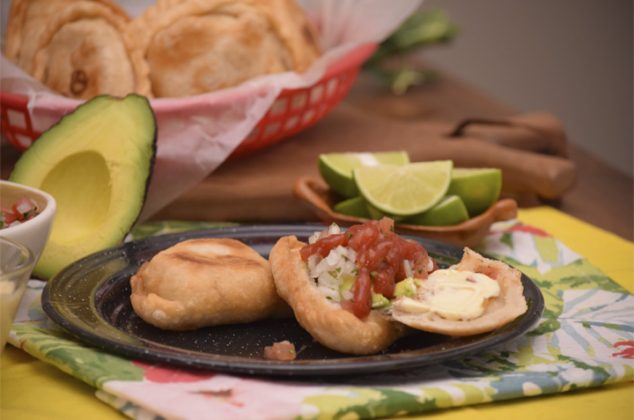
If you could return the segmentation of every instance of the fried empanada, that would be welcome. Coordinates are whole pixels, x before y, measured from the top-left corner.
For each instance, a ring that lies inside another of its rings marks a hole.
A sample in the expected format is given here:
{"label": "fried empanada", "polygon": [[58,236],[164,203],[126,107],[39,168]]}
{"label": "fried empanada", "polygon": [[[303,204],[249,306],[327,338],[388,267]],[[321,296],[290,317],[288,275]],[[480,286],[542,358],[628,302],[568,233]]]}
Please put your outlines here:
{"label": "fried empanada", "polygon": [[236,323],[245,323],[269,317],[290,315],[289,307],[277,295],[268,261],[247,245],[235,239],[205,238],[186,240],[160,252],[141,266],[137,273],[131,277],[131,301],[134,311],[145,321],[162,329],[175,330],[189,330],[202,327]]}
{"label": "fried empanada", "polygon": [[150,88],[145,66],[134,63],[130,53],[131,35],[126,31],[130,19],[120,7],[108,0],[14,0],[10,13],[5,54],[24,70],[50,88],[68,97],[87,99],[99,94],[122,96],[132,92],[149,95]]}
{"label": "fried empanada", "polygon": [[466,336],[479,334],[495,330],[512,321],[527,311],[527,304],[523,294],[523,286],[521,280],[521,272],[499,261],[495,261],[484,257],[469,248],[465,248],[462,260],[452,268],[459,271],[467,271],[484,274],[497,282],[499,286],[499,295],[486,301],[483,314],[473,319],[465,320],[454,320],[445,318],[432,311],[420,313],[412,313],[401,309],[398,298],[393,304],[392,311],[392,317],[396,320],[415,329],[452,336]]}
{"label": "fried empanada", "polygon": [[405,333],[405,327],[391,320],[387,314],[373,310],[365,319],[359,319],[352,313],[342,308],[340,304],[329,301],[318,289],[309,276],[306,264],[301,260],[300,249],[306,244],[300,241],[294,236],[286,236],[279,239],[272,249],[269,258],[277,292],[292,308],[297,320],[303,328],[311,334],[313,338],[326,347],[345,353],[358,354],[373,354],[383,350]]}
{"label": "fried empanada", "polygon": [[135,61],[146,63],[154,97],[179,97],[200,94],[239,84],[256,76],[285,71],[305,71],[320,54],[314,29],[294,0],[164,0],[147,9],[145,13],[133,21],[130,30],[136,34],[138,41],[134,49]]}

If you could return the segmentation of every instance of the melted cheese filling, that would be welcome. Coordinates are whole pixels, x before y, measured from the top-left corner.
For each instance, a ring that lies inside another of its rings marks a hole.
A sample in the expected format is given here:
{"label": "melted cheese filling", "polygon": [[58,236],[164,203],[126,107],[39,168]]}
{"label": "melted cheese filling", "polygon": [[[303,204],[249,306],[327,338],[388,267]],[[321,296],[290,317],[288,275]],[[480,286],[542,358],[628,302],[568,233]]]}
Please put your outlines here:
{"label": "melted cheese filling", "polygon": [[433,312],[446,319],[453,320],[469,320],[479,317],[484,313],[486,300],[498,296],[500,292],[499,284],[494,280],[484,274],[467,271],[461,271],[450,269],[435,270],[426,280],[422,281],[416,292],[416,298],[403,297],[394,303],[398,310],[414,314],[420,313]]}

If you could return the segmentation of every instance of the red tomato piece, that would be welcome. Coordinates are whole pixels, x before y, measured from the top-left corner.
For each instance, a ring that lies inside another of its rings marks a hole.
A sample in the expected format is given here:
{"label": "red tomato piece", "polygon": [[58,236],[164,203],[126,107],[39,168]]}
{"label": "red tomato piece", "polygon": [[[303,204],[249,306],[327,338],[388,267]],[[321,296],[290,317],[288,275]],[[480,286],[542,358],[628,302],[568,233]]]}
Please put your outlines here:
{"label": "red tomato piece", "polygon": [[264,348],[264,358],[268,360],[286,361],[290,361],[295,360],[296,356],[296,352],[294,344],[287,340],[283,340],[285,341],[276,342],[271,345]]}
{"label": "red tomato piece", "polygon": [[346,242],[346,238],[345,234],[341,233],[342,234],[334,234],[326,236],[320,239],[316,242],[312,244],[307,245],[300,249],[300,254],[301,258],[305,261],[312,255],[317,254],[324,258],[330,253],[330,251],[340,245],[344,245]]}
{"label": "red tomato piece", "polygon": [[311,255],[318,254],[323,258],[327,256],[332,249],[340,245],[353,249],[357,254],[355,263],[358,273],[352,291],[353,296],[351,301],[340,302],[343,308],[352,312],[359,318],[365,317],[371,309],[372,297],[372,290],[388,298],[393,298],[396,283],[407,277],[410,273],[405,268],[405,261],[407,261],[414,277],[422,279],[427,278],[430,266],[436,269],[435,263],[430,258],[426,250],[420,243],[402,238],[395,233],[393,219],[384,218],[378,221],[372,221],[349,227],[344,234],[334,234],[322,238],[313,244],[304,246],[300,252],[303,260],[307,260]]}
{"label": "red tomato piece", "polygon": [[373,288],[375,293],[381,294],[387,298],[390,299],[394,297],[395,283],[395,270],[392,266],[386,265],[380,267],[376,272],[372,272],[375,276],[371,276],[373,280]]}
{"label": "red tomato piece", "polygon": [[365,318],[370,313],[372,301],[371,288],[371,282],[370,275],[367,268],[361,268],[354,284],[353,288],[352,311],[357,318]]}

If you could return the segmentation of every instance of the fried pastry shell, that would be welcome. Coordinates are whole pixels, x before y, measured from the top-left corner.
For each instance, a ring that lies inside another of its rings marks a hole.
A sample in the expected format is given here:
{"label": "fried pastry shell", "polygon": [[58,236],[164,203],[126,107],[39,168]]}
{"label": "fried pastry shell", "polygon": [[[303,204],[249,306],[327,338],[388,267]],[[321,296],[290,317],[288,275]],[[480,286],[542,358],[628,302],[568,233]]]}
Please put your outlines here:
{"label": "fried pastry shell", "polygon": [[183,241],[156,254],[150,261],[143,264],[135,275],[131,277],[131,301],[134,311],[146,322],[163,329],[180,331],[227,324],[252,322],[263,318],[290,315],[287,305],[277,295],[268,261],[247,245],[237,240],[222,238],[203,238]]}
{"label": "fried pastry shell", "polygon": [[461,271],[470,271],[484,274],[497,281],[500,287],[500,295],[485,302],[485,312],[480,316],[471,320],[452,320],[446,319],[432,312],[417,314],[400,311],[395,304],[392,310],[392,318],[408,326],[419,330],[452,336],[466,336],[479,334],[495,330],[507,324],[526,312],[527,304],[523,294],[523,286],[521,280],[521,272],[499,261],[495,261],[484,257],[469,248],[465,248],[462,260],[452,268]]}
{"label": "fried pastry shell", "polygon": [[145,63],[152,87],[152,94],[157,97],[180,97],[200,94],[236,85],[259,75],[288,71],[305,71],[320,54],[316,39],[316,32],[294,0],[166,0],[158,2],[132,23],[129,30],[138,37],[133,52],[136,62]]}
{"label": "fried pastry shell", "polygon": [[301,259],[299,251],[305,244],[293,236],[286,236],[279,239],[272,249],[269,258],[277,292],[291,307],[298,322],[317,341],[327,347],[340,352],[361,355],[378,353],[386,348],[405,333],[405,327],[392,321],[386,315],[374,310],[364,319],[360,319],[337,303],[330,302],[321,293],[309,277],[306,265]]}
{"label": "fried pastry shell", "polygon": [[107,0],[15,0],[10,11],[5,52],[8,58],[45,85],[67,97],[82,99],[87,99],[99,94],[122,96],[132,92],[149,95],[150,89],[147,74],[141,71],[145,68],[133,62],[131,55],[131,38],[126,29],[130,19],[120,7]]}

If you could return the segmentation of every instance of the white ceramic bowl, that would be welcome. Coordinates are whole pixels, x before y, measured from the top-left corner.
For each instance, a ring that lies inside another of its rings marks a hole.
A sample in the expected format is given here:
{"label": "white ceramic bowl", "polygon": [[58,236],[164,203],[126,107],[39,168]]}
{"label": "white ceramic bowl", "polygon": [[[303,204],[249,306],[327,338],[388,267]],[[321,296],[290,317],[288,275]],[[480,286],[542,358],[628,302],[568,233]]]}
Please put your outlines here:
{"label": "white ceramic bowl", "polygon": [[3,180],[0,180],[0,206],[3,208],[9,207],[20,199],[25,197],[33,199],[37,204],[40,212],[35,217],[20,224],[11,226],[0,230],[0,237],[4,237],[25,246],[33,253],[36,263],[39,258],[48,240],[57,207],[55,199],[49,194],[38,189],[24,185]]}

